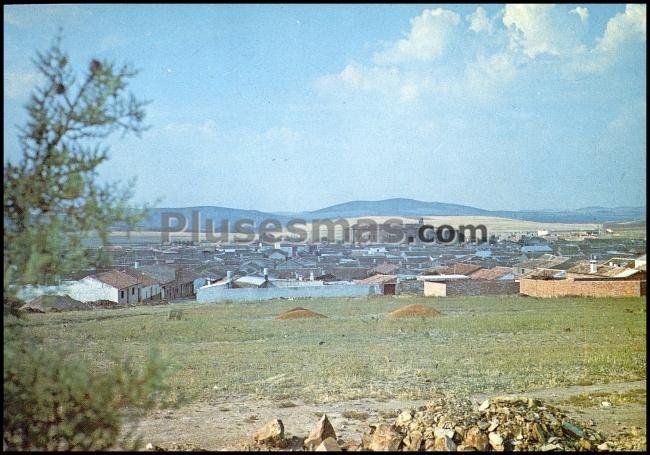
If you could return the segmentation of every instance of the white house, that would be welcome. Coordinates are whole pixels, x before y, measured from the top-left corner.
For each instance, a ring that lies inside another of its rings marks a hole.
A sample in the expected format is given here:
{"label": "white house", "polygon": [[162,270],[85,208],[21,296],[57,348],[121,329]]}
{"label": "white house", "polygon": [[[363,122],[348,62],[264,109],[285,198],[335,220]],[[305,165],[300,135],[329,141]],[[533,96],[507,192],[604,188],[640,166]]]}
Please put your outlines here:
{"label": "white house", "polygon": [[139,300],[139,287],[138,279],[124,272],[115,270],[88,276],[70,285],[67,290],[67,294],[74,299],[86,302],[100,300],[107,300],[122,304],[136,304]]}

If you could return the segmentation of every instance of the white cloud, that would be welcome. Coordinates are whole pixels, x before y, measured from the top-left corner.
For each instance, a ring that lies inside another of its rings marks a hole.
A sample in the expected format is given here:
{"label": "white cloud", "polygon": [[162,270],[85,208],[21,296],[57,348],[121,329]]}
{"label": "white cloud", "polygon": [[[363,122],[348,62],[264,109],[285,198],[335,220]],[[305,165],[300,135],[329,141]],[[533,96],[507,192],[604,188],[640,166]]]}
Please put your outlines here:
{"label": "white cloud", "polygon": [[[522,73],[534,79],[537,71],[554,72],[561,78],[572,80],[582,75],[601,71],[623,56],[635,41],[644,42],[646,32],[645,5],[627,5],[625,11],[611,17],[595,46],[586,45],[588,8],[564,5],[516,4],[508,5],[490,18],[481,6],[465,18],[469,26],[465,31],[455,30],[460,16],[452,11],[442,9],[426,10],[411,19],[411,28],[405,38],[393,43],[374,55],[374,62],[367,64],[352,62],[339,72],[321,77],[316,84],[321,91],[347,96],[353,93],[364,93],[382,96],[386,101],[406,103],[432,96],[440,97],[449,96],[455,97],[472,96],[482,99],[498,96]],[[434,58],[441,56],[452,38],[466,40],[467,46],[458,46],[463,52],[443,56],[444,64]],[[534,61],[543,56],[548,57],[540,65]],[[409,65],[417,61],[419,65]]]}
{"label": "white cloud", "polygon": [[452,11],[440,8],[432,9],[425,9],[420,16],[411,19],[411,28],[406,37],[390,45],[383,51],[375,54],[375,62],[379,64],[388,64],[415,61],[429,61],[435,59],[443,53],[460,18],[458,14]]}
{"label": "white cloud", "polygon": [[646,40],[646,5],[632,4],[627,4],[624,12],[616,15],[609,20],[602,38],[599,41],[597,48],[602,51],[607,52],[615,52],[629,40]]}
{"label": "white cloud", "polygon": [[479,55],[475,61],[468,64],[465,73],[465,79],[462,84],[463,90],[466,94],[474,95],[480,98],[490,98],[496,95],[501,87],[514,79],[517,74],[517,67],[514,56],[507,52],[492,55],[488,57]]}
{"label": "white cloud", "polygon": [[577,14],[580,18],[583,23],[587,21],[589,16],[589,12],[588,8],[579,6],[569,12],[572,14]]}
{"label": "white cloud", "polygon": [[485,9],[479,6],[474,13],[470,14],[466,18],[470,24],[469,29],[477,33],[483,32],[492,33],[493,27],[492,23],[488,17]]}
{"label": "white cloud", "polygon": [[566,10],[550,4],[510,4],[505,7],[503,23],[510,30],[510,43],[512,49],[521,49],[529,58],[534,58],[540,54],[549,54],[557,56],[573,52],[580,46],[577,38],[576,24],[572,22],[570,14],[566,14]]}
{"label": "white cloud", "polygon": [[374,91],[388,93],[393,93],[398,90],[401,84],[401,75],[399,69],[395,67],[374,66],[367,67],[354,62],[349,64],[339,73],[324,76],[318,79],[316,85],[322,91],[330,91],[346,90],[370,92]]}
{"label": "white cloud", "polygon": [[626,6],[625,11],[610,18],[602,35],[597,41],[596,47],[589,49],[585,49],[572,61],[568,62],[567,66],[574,73],[596,73],[601,72],[612,66],[619,59],[630,52],[633,43],[641,43],[646,41],[646,6],[634,4]]}
{"label": "white cloud", "polygon": [[12,99],[25,98],[31,91],[34,88],[43,81],[41,74],[35,71],[11,71],[5,72],[4,76],[5,96]]}

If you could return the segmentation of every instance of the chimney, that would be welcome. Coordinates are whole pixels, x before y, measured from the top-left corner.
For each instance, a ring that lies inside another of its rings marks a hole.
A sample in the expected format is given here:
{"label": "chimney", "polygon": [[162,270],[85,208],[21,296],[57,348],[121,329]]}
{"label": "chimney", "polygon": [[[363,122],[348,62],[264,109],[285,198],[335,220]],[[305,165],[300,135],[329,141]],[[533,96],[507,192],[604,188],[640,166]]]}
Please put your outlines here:
{"label": "chimney", "polygon": [[590,260],[590,273],[593,274],[597,272],[597,262],[595,259],[591,259],[593,260]]}
{"label": "chimney", "polygon": [[312,270],[310,273],[310,281],[314,281],[314,273]]}
{"label": "chimney", "polygon": [[232,279],[232,271],[227,271],[227,273],[226,277],[228,281],[231,281]]}
{"label": "chimney", "polygon": [[264,268],[263,271],[263,273],[265,281],[268,281],[268,268]]}

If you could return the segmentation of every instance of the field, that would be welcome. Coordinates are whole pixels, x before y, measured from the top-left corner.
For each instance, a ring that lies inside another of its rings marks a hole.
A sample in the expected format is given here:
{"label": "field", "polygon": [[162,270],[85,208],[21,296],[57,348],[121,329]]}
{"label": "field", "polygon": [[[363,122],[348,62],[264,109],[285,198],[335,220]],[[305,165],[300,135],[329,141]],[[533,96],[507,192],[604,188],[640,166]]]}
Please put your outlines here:
{"label": "field", "polygon": [[[646,307],[644,298],[617,299],[501,297],[436,298],[388,296],[371,298],[283,300],[254,303],[181,304],[169,306],[30,315],[27,324],[31,333],[42,339],[47,350],[73,344],[80,355],[92,361],[100,372],[107,365],[109,352],[142,360],[151,347],[157,347],[171,369],[169,379],[176,410],[158,411],[142,423],[149,437],[188,439],[188,430],[179,434],[163,429],[200,411],[202,423],[210,412],[213,420],[226,419],[236,421],[240,437],[256,425],[268,406],[290,415],[324,408],[336,413],[335,422],[354,430],[354,423],[391,406],[400,407],[444,393],[471,396],[567,389],[573,391],[560,397],[568,404],[588,408],[589,400],[583,392],[612,383],[613,393],[631,388],[618,383],[635,383],[627,400],[645,406],[645,390],[646,368]],[[442,311],[442,316],[429,319],[389,319],[384,314],[411,303],[423,303]],[[329,317],[280,321],[273,318],[281,312],[299,305]],[[167,320],[170,309],[183,308],[182,320]],[[645,421],[639,423],[645,433]]]}
{"label": "field", "polygon": [[[586,223],[580,224],[556,223],[547,223],[519,220],[497,217],[475,216],[424,216],[424,223],[433,225],[437,227],[445,224],[457,227],[464,225],[485,225],[488,231],[488,235],[513,232],[529,231],[534,232],[538,230],[579,231],[597,229],[599,225]],[[127,232],[115,231],[109,235],[109,242],[116,244],[141,243],[160,243],[162,236],[160,231],[134,231],[127,236]],[[376,223],[381,224],[390,219],[400,219],[404,223],[417,223],[419,219],[415,217],[385,216],[370,216],[368,217],[346,218],[347,223],[351,226],[359,220],[373,219]],[[186,232],[170,233],[169,238],[173,241],[192,241],[192,232]],[[87,245],[98,245],[99,238],[86,238]],[[304,226],[310,237],[313,231],[311,221]],[[335,238],[340,241],[343,236],[338,226],[335,231]],[[230,233],[229,240],[234,242],[238,237]],[[206,240],[205,232],[199,235],[199,240]],[[321,234],[326,236],[326,229],[322,228]],[[255,229],[258,233],[259,224],[255,224]],[[284,229],[283,236],[289,233]],[[204,224],[200,229],[205,229]]]}

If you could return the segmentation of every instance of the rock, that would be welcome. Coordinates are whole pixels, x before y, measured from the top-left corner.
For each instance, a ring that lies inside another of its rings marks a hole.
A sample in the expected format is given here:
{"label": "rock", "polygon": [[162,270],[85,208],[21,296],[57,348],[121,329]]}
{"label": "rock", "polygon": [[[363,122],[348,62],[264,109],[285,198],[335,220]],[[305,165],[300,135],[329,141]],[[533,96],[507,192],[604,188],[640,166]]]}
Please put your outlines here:
{"label": "rock", "polygon": [[343,443],[340,447],[342,451],[358,451],[362,448],[361,447],[357,442],[350,440],[348,440]]}
{"label": "rock", "polygon": [[453,438],[455,431],[452,429],[448,429],[437,427],[436,427],[433,434],[435,439],[436,438],[445,437],[445,436],[451,439],[453,439]]}
{"label": "rock", "polygon": [[409,410],[405,410],[399,414],[395,421],[395,426],[400,427],[405,427],[412,421],[413,417],[412,412]]}
{"label": "rock", "polygon": [[408,435],[404,438],[405,450],[412,451],[419,451],[422,444],[423,436],[421,432],[417,430],[413,430],[415,431],[410,431]]}
{"label": "rock", "polygon": [[531,398],[530,397],[527,401],[527,407],[530,408],[535,408],[540,406],[541,404],[541,402],[539,400]]}
{"label": "rock", "polygon": [[592,449],[592,445],[589,440],[583,439],[578,440],[580,448],[586,451],[591,451]]}
{"label": "rock", "polygon": [[325,413],[323,415],[317,424],[304,441],[304,447],[309,450],[313,450],[317,447],[326,439],[330,437],[336,440],[336,435],[334,429]]}
{"label": "rock", "polygon": [[435,438],[434,445],[434,451],[456,451],[457,447],[451,437],[445,436],[440,436]]}
{"label": "rock", "polygon": [[574,437],[581,438],[585,438],[586,436],[583,430],[569,422],[570,421],[567,421],[563,422],[562,427],[568,434]]}
{"label": "rock", "polygon": [[556,444],[544,444],[540,449],[542,452],[555,450],[559,449],[563,449],[562,448],[560,445]]}
{"label": "rock", "polygon": [[602,401],[601,403],[601,407],[611,407],[612,405],[612,403],[608,401]]}
{"label": "rock", "polygon": [[538,423],[534,423],[531,428],[531,432],[536,441],[542,444],[546,443],[546,434],[543,429],[541,425]]}
{"label": "rock", "polygon": [[476,449],[475,448],[471,446],[467,446],[463,444],[457,446],[457,451],[476,451]]}
{"label": "rock", "polygon": [[321,442],[315,450],[316,451],[329,451],[327,452],[336,451],[341,451],[341,449],[338,445],[336,441],[333,437],[327,437],[326,439]]}
{"label": "rock", "polygon": [[499,421],[497,418],[494,418],[491,423],[487,430],[488,433],[493,432],[498,427],[500,422]]}
{"label": "rock", "polygon": [[282,445],[284,438],[284,426],[281,420],[275,419],[268,422],[261,428],[256,431],[254,435],[254,440],[259,443],[270,445]]}
{"label": "rock", "polygon": [[153,450],[154,448],[153,444],[151,443],[147,443],[145,447],[145,450]]}
{"label": "rock", "polygon": [[390,425],[383,423],[378,425],[367,440],[368,444],[364,444],[364,449],[375,451],[393,451],[397,450],[401,444],[403,437]]}
{"label": "rock", "polygon": [[485,399],[481,405],[480,405],[478,409],[479,411],[483,411],[487,410],[490,406],[490,401],[489,399]]}
{"label": "rock", "polygon": [[480,431],[479,427],[471,427],[466,433],[463,443],[466,446],[470,446],[480,451],[486,451],[489,447],[489,440],[487,435]]}
{"label": "rock", "polygon": [[610,449],[608,442],[604,442],[601,444],[597,445],[597,449],[600,451],[609,451]]}
{"label": "rock", "polygon": [[488,436],[489,442],[489,443],[495,451],[503,451],[504,449],[503,443],[503,439],[498,433],[494,432],[490,432]]}

